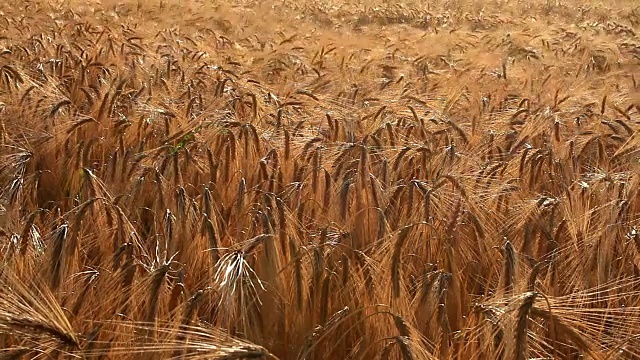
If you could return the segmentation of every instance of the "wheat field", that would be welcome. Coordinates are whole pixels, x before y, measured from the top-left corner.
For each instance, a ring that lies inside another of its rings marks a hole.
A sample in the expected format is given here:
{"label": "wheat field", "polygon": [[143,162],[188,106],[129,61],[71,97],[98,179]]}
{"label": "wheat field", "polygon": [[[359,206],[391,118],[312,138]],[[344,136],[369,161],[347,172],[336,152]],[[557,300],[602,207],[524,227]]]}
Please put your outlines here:
{"label": "wheat field", "polygon": [[640,6],[635,0],[599,1],[408,0],[401,3],[382,0],[173,1],[165,0],[28,0],[0,5],[0,359],[279,359],[283,360],[378,359],[640,359]]}

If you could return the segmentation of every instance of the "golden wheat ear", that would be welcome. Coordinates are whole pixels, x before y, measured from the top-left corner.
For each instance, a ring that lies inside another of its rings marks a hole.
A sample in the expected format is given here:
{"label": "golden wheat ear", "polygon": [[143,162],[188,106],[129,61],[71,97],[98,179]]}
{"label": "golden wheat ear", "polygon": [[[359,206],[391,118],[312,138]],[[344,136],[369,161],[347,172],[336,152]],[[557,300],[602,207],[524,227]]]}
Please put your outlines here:
{"label": "golden wheat ear", "polygon": [[[111,325],[117,329],[104,334],[111,333],[112,338],[121,338],[121,341],[96,341],[96,345],[105,345],[103,349],[97,348],[81,352],[81,356],[88,357],[111,356],[119,359],[156,358],[184,359],[232,360],[249,359],[276,360],[279,359],[264,348],[247,341],[234,337],[219,329],[202,326],[178,325],[168,322],[135,322],[119,321],[105,321],[104,325]],[[136,334],[148,333],[152,331],[158,332],[157,338],[135,338]],[[134,338],[129,337],[133,334]]]}
{"label": "golden wheat ear", "polygon": [[[77,335],[56,299],[46,285],[33,281],[28,284],[24,283],[16,276],[6,269],[0,271],[0,333],[8,334],[15,340],[14,344],[20,344],[22,348],[40,352],[71,351],[79,349],[80,341]],[[11,349],[11,351],[18,351],[18,349]]]}

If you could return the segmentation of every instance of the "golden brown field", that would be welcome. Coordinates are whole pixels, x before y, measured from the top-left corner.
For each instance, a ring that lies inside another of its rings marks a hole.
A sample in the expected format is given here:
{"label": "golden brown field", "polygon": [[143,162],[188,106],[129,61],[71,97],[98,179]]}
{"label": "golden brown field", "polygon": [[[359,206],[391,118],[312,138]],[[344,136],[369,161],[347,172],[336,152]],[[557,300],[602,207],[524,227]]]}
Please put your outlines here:
{"label": "golden brown field", "polygon": [[633,0],[601,1],[410,0],[400,5],[390,1],[323,0],[50,1],[1,2],[0,8],[0,359],[404,359],[640,359],[640,4]]}

